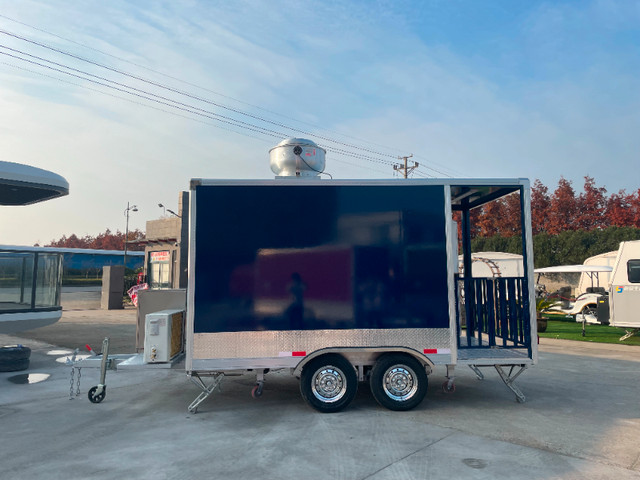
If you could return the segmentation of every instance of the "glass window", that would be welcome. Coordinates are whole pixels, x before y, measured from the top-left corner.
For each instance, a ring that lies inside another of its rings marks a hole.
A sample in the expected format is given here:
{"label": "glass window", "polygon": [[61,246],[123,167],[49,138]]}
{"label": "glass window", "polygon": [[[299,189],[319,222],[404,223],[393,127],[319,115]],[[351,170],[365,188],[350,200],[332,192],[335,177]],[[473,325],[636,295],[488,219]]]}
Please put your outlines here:
{"label": "glass window", "polygon": [[640,283],[640,259],[632,259],[627,262],[628,279],[630,283]]}
{"label": "glass window", "polygon": [[4,252],[0,254],[0,310],[29,309],[31,305],[34,257],[33,253]]}
{"label": "glass window", "polygon": [[148,271],[149,277],[149,284],[151,289],[167,288],[171,288],[171,258],[172,256],[170,251],[157,251],[149,253],[149,267]]}
{"label": "glass window", "polygon": [[51,307],[59,305],[59,287],[61,271],[61,256],[57,254],[42,254],[38,254],[37,267],[37,275],[35,307]]}

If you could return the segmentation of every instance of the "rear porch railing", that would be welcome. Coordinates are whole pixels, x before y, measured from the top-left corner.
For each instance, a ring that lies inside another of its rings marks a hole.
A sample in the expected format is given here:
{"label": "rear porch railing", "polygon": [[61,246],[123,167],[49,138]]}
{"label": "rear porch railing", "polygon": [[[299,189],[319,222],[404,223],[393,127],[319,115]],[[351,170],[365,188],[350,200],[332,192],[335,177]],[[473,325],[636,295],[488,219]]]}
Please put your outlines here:
{"label": "rear porch railing", "polygon": [[528,293],[523,289],[523,277],[504,277],[500,278],[456,278],[456,308],[458,339],[458,348],[527,348],[531,354],[530,315]]}

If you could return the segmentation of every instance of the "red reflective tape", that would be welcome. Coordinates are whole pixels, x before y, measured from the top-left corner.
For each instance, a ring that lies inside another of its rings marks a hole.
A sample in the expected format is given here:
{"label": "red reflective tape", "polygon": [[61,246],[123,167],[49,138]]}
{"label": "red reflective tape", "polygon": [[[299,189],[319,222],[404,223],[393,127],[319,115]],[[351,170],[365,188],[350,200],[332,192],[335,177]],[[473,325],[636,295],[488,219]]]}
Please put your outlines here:
{"label": "red reflective tape", "polygon": [[292,356],[297,357],[301,357],[306,356],[306,352],[304,351],[294,351],[293,353],[292,351]]}
{"label": "red reflective tape", "polygon": [[424,354],[436,354],[438,353],[437,349],[424,349]]}

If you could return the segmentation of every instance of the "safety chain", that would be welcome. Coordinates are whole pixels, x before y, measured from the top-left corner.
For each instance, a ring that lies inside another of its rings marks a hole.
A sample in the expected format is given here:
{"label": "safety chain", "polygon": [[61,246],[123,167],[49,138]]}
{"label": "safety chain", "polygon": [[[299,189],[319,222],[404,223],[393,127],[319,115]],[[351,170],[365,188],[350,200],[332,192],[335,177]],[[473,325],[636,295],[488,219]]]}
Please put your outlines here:
{"label": "safety chain", "polygon": [[78,371],[77,382],[75,397],[80,395],[81,368],[75,366],[76,359],[79,349],[75,349],[71,358],[67,357],[66,364],[71,366],[70,381],[70,389],[69,398],[71,401],[74,397],[74,372],[76,367]]}
{"label": "safety chain", "polygon": [[75,396],[79,396],[81,392],[80,390],[81,376],[81,367],[71,366],[70,383],[70,387],[69,398],[70,400],[74,399],[74,373],[77,368],[77,381],[75,382],[76,386]]}
{"label": "safety chain", "polygon": [[79,396],[81,392],[80,391],[81,372],[81,367],[77,367],[78,372],[77,379],[77,385],[76,396]]}
{"label": "safety chain", "polygon": [[74,399],[73,391],[74,387],[74,371],[75,369],[73,365],[71,368],[70,388],[69,399],[72,400]]}

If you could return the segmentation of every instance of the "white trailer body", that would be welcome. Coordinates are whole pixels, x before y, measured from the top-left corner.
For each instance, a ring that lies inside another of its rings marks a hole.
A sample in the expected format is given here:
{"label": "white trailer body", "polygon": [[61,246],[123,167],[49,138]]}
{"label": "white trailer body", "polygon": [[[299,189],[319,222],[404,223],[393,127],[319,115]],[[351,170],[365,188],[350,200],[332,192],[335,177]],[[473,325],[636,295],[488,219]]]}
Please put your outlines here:
{"label": "white trailer body", "polygon": [[[520,402],[525,398],[512,382],[527,366],[537,362],[537,342],[530,215],[529,184],[527,179],[471,180],[331,181],[288,178],[268,181],[192,180],[190,194],[190,238],[185,363],[187,373],[203,392],[188,408],[193,412],[212,393],[224,374],[252,371],[258,375],[253,394],[260,395],[265,372],[272,369],[288,369],[301,379],[302,395],[312,407],[322,411],[340,411],[354,398],[357,382],[369,379],[374,397],[383,406],[400,411],[415,407],[426,393],[427,374],[437,365],[447,366],[446,391],[453,391],[453,370],[455,365],[469,365],[482,378],[478,367],[493,366]],[[524,273],[518,277],[480,278],[458,275],[458,235],[452,213],[460,212],[463,265],[471,272],[471,210],[509,194],[520,194]],[[461,327],[461,316],[466,318],[466,328]],[[205,376],[214,378],[208,386]]]}
{"label": "white trailer body", "polygon": [[[523,255],[492,251],[494,252],[476,252],[472,254],[472,271],[473,277],[485,277],[489,278],[506,277],[520,277],[524,275]],[[463,271],[463,256],[459,255],[459,266],[461,271]]]}
{"label": "white trailer body", "polygon": [[[611,272],[599,272],[598,276],[595,278],[587,272],[582,272],[580,278],[578,286],[576,290],[576,296],[590,292],[586,289],[592,289],[592,287],[601,287],[608,291],[611,283]],[[613,268],[619,251],[616,250],[587,258],[582,264],[586,266],[608,266]]]}
{"label": "white trailer body", "polygon": [[623,328],[634,329],[640,328],[640,241],[621,242],[611,276],[611,282],[609,299],[610,325]]}

